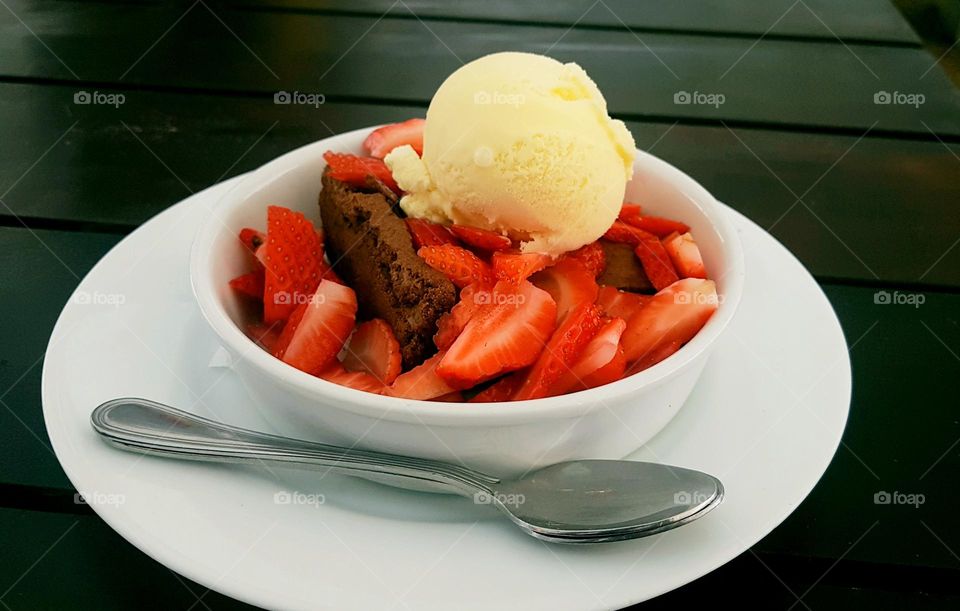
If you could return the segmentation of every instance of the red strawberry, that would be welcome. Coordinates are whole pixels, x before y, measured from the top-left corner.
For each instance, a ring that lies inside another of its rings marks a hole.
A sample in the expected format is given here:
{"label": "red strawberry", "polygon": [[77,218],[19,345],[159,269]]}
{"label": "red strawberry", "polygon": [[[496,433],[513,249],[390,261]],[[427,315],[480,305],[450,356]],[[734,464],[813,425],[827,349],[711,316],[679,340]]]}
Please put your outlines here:
{"label": "red strawberry", "polygon": [[330,169],[330,177],[352,185],[361,187],[366,186],[367,176],[373,176],[382,182],[395,193],[401,193],[389,169],[382,160],[371,157],[362,157],[350,154],[338,153],[327,151],[323,156]]}
{"label": "red strawberry", "polygon": [[640,216],[639,214],[634,216],[622,217],[622,220],[634,227],[655,235],[658,237],[664,237],[673,232],[684,233],[689,231],[689,226],[681,222],[654,216]]}
{"label": "red strawberry", "polygon": [[492,256],[492,263],[495,276],[499,280],[509,280],[518,284],[533,274],[543,269],[552,263],[552,258],[547,254],[537,253],[495,252]]}
{"label": "red strawberry", "polygon": [[264,276],[264,271],[260,269],[237,277],[230,280],[229,284],[231,288],[244,295],[259,300],[263,300],[265,279]]}
{"label": "red strawberry", "polygon": [[268,352],[273,352],[280,336],[281,329],[279,324],[270,325],[266,325],[262,323],[257,322],[246,325],[246,333],[248,337],[262,348]]}
{"label": "red strawberry", "polygon": [[484,302],[474,313],[460,334],[446,352],[436,372],[455,388],[467,388],[506,372],[524,367],[536,360],[555,326],[556,306],[549,294],[524,281],[519,287],[501,280],[491,292],[477,294],[477,300],[484,296]]}
{"label": "red strawberry", "polygon": [[613,317],[617,317],[627,320],[641,307],[650,300],[651,296],[634,293],[625,291],[621,291],[612,286],[602,285],[599,290],[596,302],[603,310],[607,316]]}
{"label": "red strawberry", "polygon": [[510,249],[512,245],[510,238],[501,234],[491,231],[479,228],[454,224],[449,228],[453,233],[464,242],[469,245],[482,250],[491,251],[501,251]]}
{"label": "red strawberry", "polygon": [[464,402],[464,394],[460,391],[455,391],[429,400],[433,401],[442,402]]}
{"label": "red strawberry", "polygon": [[345,369],[343,365],[337,361],[333,361],[333,363],[317,375],[322,379],[355,389],[377,394],[385,394],[387,386],[374,376],[365,372],[352,372]]}
{"label": "red strawberry", "polygon": [[266,240],[266,234],[257,230],[250,228],[242,228],[239,234],[240,241],[250,250],[255,252]]}
{"label": "red strawberry", "polygon": [[267,215],[268,221],[267,241],[260,249],[265,249],[262,260],[265,266],[264,305],[264,322],[271,323],[286,319],[298,304],[302,303],[316,291],[321,279],[321,267],[323,260],[322,245],[312,224],[303,214],[278,206],[269,206]]}
{"label": "red strawberry", "polygon": [[630,244],[636,246],[642,239],[650,234],[620,220],[616,220],[606,232],[603,237],[608,240],[614,242]]}
{"label": "red strawberry", "polygon": [[363,323],[358,326],[346,344],[345,353],[343,364],[346,370],[352,372],[367,372],[384,384],[391,384],[401,372],[401,357],[399,344],[389,324],[381,319],[374,319]]}
{"label": "red strawberry", "polygon": [[325,279],[319,285],[314,295],[294,311],[283,330],[274,351],[274,356],[307,373],[317,374],[325,369],[336,357],[353,328],[357,309],[357,302],[355,292],[348,287]]}
{"label": "red strawberry", "polygon": [[593,388],[617,381],[623,378],[626,373],[627,364],[623,348],[619,346],[613,358],[605,365],[593,372],[582,377],[579,386],[574,387],[578,390],[583,390]]}
{"label": "red strawberry", "polygon": [[688,232],[683,234],[674,233],[663,240],[664,247],[676,270],[681,277],[687,278],[691,277],[704,279],[707,277],[705,267],[698,247],[691,234]]}
{"label": "red strawberry", "polygon": [[634,252],[639,259],[650,282],[658,290],[665,288],[679,279],[665,248],[658,238],[652,236],[643,240],[636,247]]}
{"label": "red strawberry", "polygon": [[550,393],[555,395],[592,388],[587,382],[595,382],[599,379],[588,379],[613,361],[620,355],[619,364],[615,364],[612,371],[605,371],[599,378],[611,377],[619,367],[619,375],[616,379],[622,377],[626,363],[620,343],[620,338],[626,326],[626,322],[620,318],[614,318],[604,322],[595,335],[583,349],[580,355],[574,362],[566,373],[562,375]]}
{"label": "red strawberry", "polygon": [[440,352],[420,365],[398,376],[386,393],[392,396],[410,399],[425,400],[434,399],[457,391],[447,383],[437,373],[437,367],[444,356],[445,352]]}
{"label": "red strawberry", "polygon": [[581,263],[577,260],[568,258],[561,258],[556,264],[534,275],[530,280],[538,287],[550,293],[557,305],[558,324],[562,322],[568,313],[577,306],[586,303],[593,303],[596,299],[599,288],[593,274]]}
{"label": "red strawberry", "polygon": [[[621,339],[627,362],[642,361],[646,367],[659,361],[651,361],[651,357],[664,358],[673,352],[668,349],[674,345],[673,351],[691,339],[709,319],[718,306],[718,301],[714,281],[698,279],[685,279],[674,283],[653,296],[648,303],[631,316]],[[632,372],[640,369],[631,367]]]}
{"label": "red strawberry", "polygon": [[470,251],[452,244],[442,244],[437,246],[424,246],[417,251],[419,256],[429,265],[447,276],[457,287],[462,288],[474,282],[491,284],[493,279],[493,273],[490,266]]}
{"label": "red strawberry", "polygon": [[485,291],[487,295],[493,286],[474,283],[463,288],[460,293],[460,301],[448,312],[441,316],[438,322],[438,330],[434,337],[435,344],[439,350],[447,350],[461,333],[466,325],[483,303],[483,299],[477,299],[477,291]]}
{"label": "red strawberry", "polygon": [[590,302],[576,307],[558,327],[525,378],[523,384],[514,396],[513,400],[526,400],[550,396],[558,389],[557,382],[569,372],[574,363],[579,359],[585,348],[601,327],[601,308]]}
{"label": "red strawberry", "polygon": [[523,383],[525,376],[523,371],[518,371],[509,374],[503,377],[473,397],[469,402],[499,402],[510,401],[513,396]]}
{"label": "red strawberry", "polygon": [[603,249],[599,242],[593,242],[573,251],[566,253],[563,257],[575,259],[585,266],[595,277],[599,277],[604,271],[606,266],[606,257]]}
{"label": "red strawberry", "polygon": [[404,219],[413,240],[414,247],[418,249],[423,246],[436,246],[444,244],[458,244],[458,241],[448,228],[442,225],[423,219],[409,217]]}
{"label": "red strawberry", "polygon": [[384,126],[371,132],[363,142],[363,147],[373,157],[382,159],[396,147],[408,144],[412,146],[419,156],[423,152],[423,135],[425,120],[421,118],[412,118],[405,121]]}
{"label": "red strawberry", "polygon": [[641,205],[633,203],[623,203],[620,211],[618,215],[618,219],[628,223],[633,219],[639,218],[642,213],[642,209]]}

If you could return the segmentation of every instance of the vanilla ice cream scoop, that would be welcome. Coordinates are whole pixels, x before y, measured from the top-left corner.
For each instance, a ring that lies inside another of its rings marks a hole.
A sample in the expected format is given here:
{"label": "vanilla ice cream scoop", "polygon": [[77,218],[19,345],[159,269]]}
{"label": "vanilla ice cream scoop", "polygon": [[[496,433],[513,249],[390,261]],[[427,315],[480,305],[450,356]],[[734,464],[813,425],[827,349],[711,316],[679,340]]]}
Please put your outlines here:
{"label": "vanilla ice cream scoop", "polygon": [[410,146],[395,148],[385,159],[400,187],[406,192],[400,204],[406,214],[443,223],[451,222],[497,231],[523,243],[522,250],[556,255],[595,241],[611,226],[621,207],[627,182],[631,177],[636,144],[623,122],[609,118],[603,95],[581,67],[535,54],[507,52],[489,55],[468,63],[449,76],[435,94],[427,112],[422,159]]}

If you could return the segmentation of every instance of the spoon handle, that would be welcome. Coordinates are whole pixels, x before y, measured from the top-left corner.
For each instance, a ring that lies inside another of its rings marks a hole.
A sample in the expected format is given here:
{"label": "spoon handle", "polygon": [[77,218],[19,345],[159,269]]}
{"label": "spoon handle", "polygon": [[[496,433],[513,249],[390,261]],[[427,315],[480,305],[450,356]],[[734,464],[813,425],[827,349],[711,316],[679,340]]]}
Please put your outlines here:
{"label": "spoon handle", "polygon": [[499,480],[473,470],[443,462],[361,450],[282,437],[231,426],[196,416],[163,404],[139,398],[123,398],[109,401],[97,407],[91,414],[91,426],[108,443],[128,451],[186,459],[230,463],[264,463],[293,468],[324,469],[380,479],[398,478],[436,484],[458,494],[470,496],[478,492],[488,492]]}

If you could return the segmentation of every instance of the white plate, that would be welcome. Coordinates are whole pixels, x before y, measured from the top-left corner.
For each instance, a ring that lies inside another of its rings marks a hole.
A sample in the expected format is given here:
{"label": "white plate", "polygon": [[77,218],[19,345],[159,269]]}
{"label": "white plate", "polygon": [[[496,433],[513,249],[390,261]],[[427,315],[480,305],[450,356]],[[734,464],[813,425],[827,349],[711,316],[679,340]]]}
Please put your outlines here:
{"label": "white plate", "polygon": [[111,449],[96,438],[87,420],[97,404],[119,396],[143,396],[246,427],[268,429],[239,378],[217,362],[218,345],[195,307],[186,272],[190,241],[205,211],[227,187],[225,183],[202,192],[160,214],[122,241],[88,274],[62,312],[48,345],[42,384],[44,414],[50,439],[67,475],[102,518],[130,542],[166,566],[207,587],[250,603],[272,608],[469,608],[574,609],[622,607],[661,594],[691,581],[737,556],[777,526],[809,493],[833,457],[845,425],[851,390],[850,367],[844,337],[831,307],[814,280],[782,245],[731,209],[746,254],[747,278],[741,306],[687,403],[675,419],[633,458],[659,461],[706,471],[722,478],[728,495],[718,510],[688,526],[643,540],[582,548],[546,544],[526,536],[491,509],[465,499],[403,491],[348,477],[233,467],[141,457]]}

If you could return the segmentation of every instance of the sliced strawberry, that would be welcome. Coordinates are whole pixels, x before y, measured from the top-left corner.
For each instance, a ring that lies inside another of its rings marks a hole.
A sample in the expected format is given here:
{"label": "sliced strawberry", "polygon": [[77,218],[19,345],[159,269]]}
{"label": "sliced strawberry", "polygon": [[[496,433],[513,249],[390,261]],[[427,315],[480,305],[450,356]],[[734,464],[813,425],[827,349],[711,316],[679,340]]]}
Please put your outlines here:
{"label": "sliced strawberry", "polygon": [[265,279],[264,276],[264,271],[261,269],[234,278],[229,281],[229,286],[239,293],[258,300],[263,300]]}
{"label": "sliced strawberry", "polygon": [[440,402],[464,402],[465,399],[463,393],[460,391],[455,391],[429,400]]}
{"label": "sliced strawberry", "polygon": [[441,316],[438,322],[438,330],[434,337],[434,342],[439,350],[447,350],[461,333],[466,325],[487,299],[478,296],[478,292],[482,295],[488,295],[493,286],[474,283],[463,288],[460,292],[460,301],[448,312]]}
{"label": "sliced strawberry", "polygon": [[679,278],[666,250],[658,238],[652,237],[643,240],[636,247],[634,251],[641,263],[648,278],[655,289],[660,290],[676,282]]}
{"label": "sliced strawberry", "polygon": [[642,209],[641,205],[633,203],[623,203],[620,211],[618,215],[618,219],[625,222],[630,223],[632,219],[639,218],[642,214]]}
{"label": "sliced strawberry", "polygon": [[516,371],[503,377],[470,399],[470,402],[476,403],[481,402],[499,402],[510,401],[513,396],[523,383],[525,378],[525,371]]}
{"label": "sliced strawberry", "polygon": [[626,243],[636,246],[646,236],[650,234],[620,220],[616,220],[606,232],[603,237],[611,242]]}
{"label": "sliced strawberry", "polygon": [[552,259],[549,255],[538,253],[494,252],[491,259],[495,276],[499,280],[508,280],[518,284],[533,274],[543,269],[552,263]]}
{"label": "sliced strawberry", "polygon": [[663,240],[664,247],[676,270],[681,277],[688,278],[692,277],[704,279],[707,277],[705,267],[698,247],[691,234],[688,232],[683,234],[674,233]]}
{"label": "sliced strawberry", "polygon": [[323,156],[330,169],[330,176],[335,179],[359,187],[365,187],[367,182],[367,176],[372,176],[379,180],[396,193],[401,192],[389,169],[382,160],[371,157],[362,157],[350,154],[338,153],[327,151]]}
{"label": "sliced strawberry", "polygon": [[274,355],[285,362],[308,373],[317,374],[326,368],[336,357],[353,328],[357,309],[356,294],[349,287],[327,280],[322,280],[314,294],[291,314],[275,348]]}
{"label": "sliced strawberry", "polygon": [[422,155],[423,145],[423,135],[425,124],[425,120],[421,118],[412,118],[405,121],[384,126],[371,132],[363,142],[364,149],[373,157],[382,159],[396,147],[404,145],[411,145],[418,155]]}
{"label": "sliced strawberry", "polygon": [[627,371],[627,364],[623,348],[619,345],[613,358],[605,365],[593,372],[582,377],[580,381],[580,385],[575,387],[576,390],[583,390],[593,388],[617,381],[623,378]]}
{"label": "sliced strawberry", "polygon": [[498,233],[484,229],[455,224],[449,228],[453,233],[464,242],[469,245],[482,250],[491,251],[502,251],[510,249],[512,245],[510,238]]}
{"label": "sliced strawberry", "polygon": [[554,329],[556,317],[556,305],[548,293],[525,281],[518,286],[506,281],[500,281],[486,296],[483,303],[474,313],[460,334],[446,352],[436,371],[454,388],[467,388],[506,372],[524,367],[535,361]]}
{"label": "sliced strawberry", "polygon": [[[664,349],[674,344],[678,347],[691,340],[719,306],[714,281],[690,278],[678,281],[654,295],[646,305],[640,309],[629,319],[621,340],[628,363],[643,360],[646,367],[659,361],[650,362],[651,357],[665,358]],[[631,366],[631,371],[637,370]]]}
{"label": "sliced strawberry", "polygon": [[322,245],[312,223],[302,214],[279,206],[269,206],[267,215],[268,221],[267,240],[260,250],[264,250],[262,259],[266,271],[263,297],[264,305],[264,322],[271,323],[286,319],[298,304],[304,303],[316,290],[320,282],[323,259]]}
{"label": "sliced strawberry", "polygon": [[577,260],[568,258],[561,258],[556,264],[532,276],[531,281],[540,288],[550,293],[557,305],[558,324],[562,322],[568,313],[577,306],[586,303],[593,303],[596,299],[599,288],[593,274],[581,263]]}
{"label": "sliced strawberry", "polygon": [[409,217],[404,219],[413,240],[414,247],[418,249],[424,246],[436,246],[444,244],[458,244],[458,241],[451,231],[445,226],[423,219]]}
{"label": "sliced strawberry", "polygon": [[460,289],[474,282],[479,282],[492,285],[493,273],[490,266],[470,251],[452,244],[443,244],[436,246],[423,246],[416,252],[427,264],[444,274]]}
{"label": "sliced strawberry", "polygon": [[626,326],[626,322],[620,318],[614,318],[604,322],[591,340],[586,345],[579,356],[570,367],[558,380],[551,390],[551,394],[556,395],[594,387],[587,384],[589,378],[605,367],[620,354],[621,365],[615,365],[613,371],[606,371],[598,379],[614,375],[618,366],[620,376],[616,378],[622,377],[626,363],[620,343],[620,338]]}
{"label": "sliced strawberry", "polygon": [[392,396],[410,399],[423,400],[434,399],[458,391],[447,383],[437,373],[437,366],[445,356],[445,352],[440,352],[425,361],[420,365],[398,376],[386,393]]}
{"label": "sliced strawberry", "polygon": [[273,353],[276,345],[280,337],[281,329],[280,324],[268,325],[258,322],[246,324],[246,335],[266,351]]}
{"label": "sliced strawberry", "polygon": [[629,375],[640,372],[665,359],[680,349],[684,343],[676,339],[662,343],[648,353],[632,363],[628,365],[626,372]]}
{"label": "sliced strawberry", "polygon": [[525,400],[546,397],[552,394],[559,394],[557,384],[570,370],[583,353],[585,348],[601,327],[602,321],[600,307],[590,302],[576,307],[558,327],[525,378],[523,384],[514,396],[513,400]]}
{"label": "sliced strawberry", "polygon": [[369,373],[384,384],[390,385],[401,372],[401,357],[399,344],[390,325],[381,319],[373,319],[359,325],[349,339],[346,345],[343,365],[347,371]]}
{"label": "sliced strawberry", "polygon": [[255,229],[249,228],[242,228],[239,234],[240,241],[250,250],[255,252],[266,240],[266,234]]}
{"label": "sliced strawberry", "polygon": [[565,253],[564,257],[574,259],[580,262],[590,272],[596,277],[599,277],[604,271],[606,267],[606,256],[602,246],[597,242],[593,242],[571,252]]}
{"label": "sliced strawberry", "polygon": [[664,237],[673,232],[684,233],[689,231],[689,226],[681,222],[660,217],[635,215],[626,217],[621,216],[622,220],[632,226],[660,237]]}
{"label": "sliced strawberry", "polygon": [[602,285],[599,290],[596,302],[608,317],[617,317],[627,320],[641,307],[648,302],[651,296],[634,293],[626,291],[621,291],[612,286]]}
{"label": "sliced strawberry", "polygon": [[355,389],[377,394],[385,394],[388,387],[376,377],[366,372],[352,371],[348,371],[342,364],[337,361],[332,361],[334,362],[317,375],[322,379]]}

